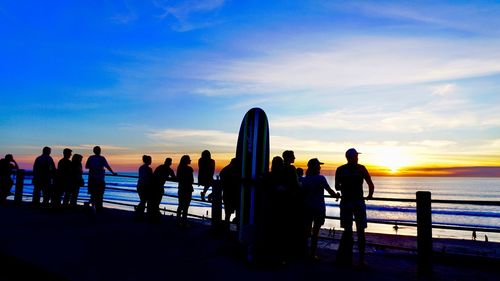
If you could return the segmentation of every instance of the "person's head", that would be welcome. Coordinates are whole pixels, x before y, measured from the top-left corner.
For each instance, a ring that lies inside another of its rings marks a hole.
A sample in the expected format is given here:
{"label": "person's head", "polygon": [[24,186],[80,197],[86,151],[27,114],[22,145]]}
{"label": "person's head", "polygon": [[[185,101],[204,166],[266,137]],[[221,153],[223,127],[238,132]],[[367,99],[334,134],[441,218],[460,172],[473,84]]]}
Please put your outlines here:
{"label": "person's head", "polygon": [[78,154],[74,154],[72,157],[72,162],[81,163],[83,159],[82,155]]}
{"label": "person's head", "polygon": [[320,175],[321,165],[325,164],[321,162],[320,162],[318,158],[313,158],[309,160],[307,165],[308,167],[306,174],[306,176]]}
{"label": "person's head", "polygon": [[294,163],[295,158],[294,153],[292,150],[287,150],[283,152],[282,155],[284,163],[289,163],[287,164]]}
{"label": "person's head", "polygon": [[172,158],[166,158],[164,162],[164,165],[169,166],[173,165],[172,164]]}
{"label": "person's head", "polygon": [[51,148],[46,146],[46,148],[45,146],[42,150],[42,154],[45,155],[50,155],[51,153]]}
{"label": "person's head", "polygon": [[63,151],[63,157],[69,159],[71,157],[72,151],[71,149],[67,148],[66,147]]}
{"label": "person's head", "polygon": [[201,155],[201,158],[208,159],[212,158],[211,157],[211,154],[209,150],[204,150]]}
{"label": "person's head", "polygon": [[147,165],[151,165],[152,161],[152,157],[148,155],[143,155],[142,158],[143,163]]}
{"label": "person's head", "polygon": [[284,165],[283,157],[282,159],[280,156],[276,156],[272,159],[271,166],[271,172],[276,172],[282,169]]}
{"label": "person's head", "polygon": [[299,167],[299,168],[296,169],[296,172],[298,177],[302,177],[304,175],[304,171],[303,169]]}
{"label": "person's head", "polygon": [[6,154],[4,159],[9,162],[13,162],[14,160],[13,155],[11,154]]}
{"label": "person's head", "polygon": [[358,163],[358,154],[361,154],[355,150],[357,149],[351,148],[346,151],[345,156],[348,162],[349,163],[354,164]]}
{"label": "person's head", "polygon": [[179,166],[186,166],[190,164],[191,162],[190,156],[188,155],[183,155],[180,160]]}
{"label": "person's head", "polygon": [[101,148],[99,146],[95,146],[93,149],[94,154],[96,155],[100,155],[101,153]]}

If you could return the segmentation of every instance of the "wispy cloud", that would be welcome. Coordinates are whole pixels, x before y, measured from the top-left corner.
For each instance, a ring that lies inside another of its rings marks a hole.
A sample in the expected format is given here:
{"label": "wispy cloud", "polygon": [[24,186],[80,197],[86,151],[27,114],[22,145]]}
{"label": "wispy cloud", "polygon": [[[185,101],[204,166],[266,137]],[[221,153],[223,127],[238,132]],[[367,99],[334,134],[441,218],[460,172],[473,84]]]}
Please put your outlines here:
{"label": "wispy cloud", "polygon": [[213,17],[207,16],[223,6],[225,1],[223,0],[203,0],[171,1],[156,0],[154,3],[158,7],[164,11],[158,18],[164,19],[168,17],[172,17],[176,19],[176,23],[171,26],[175,31],[183,32],[210,26],[218,22]]}
{"label": "wispy cloud", "polygon": [[159,130],[151,131],[148,135],[149,138],[157,143],[162,143],[166,146],[188,146],[193,145],[202,146],[204,145],[212,147],[235,147],[237,139],[237,133],[231,133],[215,130],[205,130],[183,129],[165,129],[163,130]]}
{"label": "wispy cloud", "polygon": [[[299,48],[292,50],[274,46],[273,55],[263,54],[259,57],[220,60],[216,62],[212,61],[200,69],[199,78],[213,82],[214,89],[210,91],[205,88],[205,92],[212,93],[217,91],[239,93],[254,89],[265,92],[277,93],[292,90],[303,89],[314,91],[336,90],[351,87],[382,85],[399,85],[440,81],[488,75],[500,72],[500,65],[496,63],[500,58],[500,40],[490,40],[486,44],[484,39],[472,40],[457,40],[422,38],[358,37],[356,38],[343,38],[337,41],[324,40],[318,43],[319,48],[305,50]],[[304,38],[304,40],[313,40],[316,38]]]}

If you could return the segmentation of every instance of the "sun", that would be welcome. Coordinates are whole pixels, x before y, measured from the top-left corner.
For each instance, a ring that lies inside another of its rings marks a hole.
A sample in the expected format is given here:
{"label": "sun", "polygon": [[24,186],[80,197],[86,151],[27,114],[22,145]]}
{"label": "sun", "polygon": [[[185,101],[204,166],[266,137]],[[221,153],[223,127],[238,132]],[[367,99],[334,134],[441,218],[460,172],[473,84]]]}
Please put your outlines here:
{"label": "sun", "polygon": [[374,164],[386,168],[392,174],[397,174],[401,168],[409,165],[411,161],[410,156],[403,149],[395,147],[382,147],[377,149],[373,160]]}

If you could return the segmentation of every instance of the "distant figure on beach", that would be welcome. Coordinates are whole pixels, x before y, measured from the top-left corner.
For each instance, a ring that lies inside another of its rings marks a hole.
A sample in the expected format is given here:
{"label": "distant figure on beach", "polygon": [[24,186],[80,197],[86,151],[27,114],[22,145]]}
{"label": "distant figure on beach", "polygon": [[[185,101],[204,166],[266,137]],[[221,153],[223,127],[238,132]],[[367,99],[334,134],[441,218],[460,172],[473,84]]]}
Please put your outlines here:
{"label": "distant figure on beach", "polygon": [[485,233],[485,242],[486,242],[490,241],[488,239],[488,237]]}
{"label": "distant figure on beach", "polygon": [[472,240],[475,241],[476,241],[477,237],[476,230],[473,230],[472,233]]}
{"label": "distant figure on beach", "polygon": [[359,262],[359,266],[365,266],[365,249],[366,245],[365,232],[367,225],[367,221],[365,200],[363,197],[363,182],[366,181],[369,189],[367,200],[372,198],[375,188],[368,171],[363,165],[358,164],[358,152],[353,148],[346,150],[345,156],[348,163],[337,168],[335,176],[335,189],[343,194],[340,204],[340,213],[341,225],[344,229],[337,254],[337,261],[339,264],[352,265],[353,236],[353,230],[352,226],[353,220],[353,216],[356,223],[356,227],[358,240]]}
{"label": "distant figure on beach", "polygon": [[306,224],[306,233],[311,234],[311,238],[309,252],[310,257],[314,260],[318,259],[316,253],[319,233],[321,226],[325,223],[326,213],[326,209],[324,197],[324,191],[326,190],[331,196],[338,197],[339,195],[332,190],[324,176],[320,174],[321,167],[324,163],[320,162],[316,157],[308,161],[306,175],[302,182],[304,193]]}
{"label": "distant figure on beach", "polygon": [[201,193],[201,198],[204,202],[206,193],[213,184],[213,178],[215,170],[215,161],[211,158],[211,154],[209,150],[204,150],[201,155],[201,157],[198,161],[198,184],[204,187]]}
{"label": "distant figure on beach", "polygon": [[47,206],[50,201],[54,182],[54,178],[56,171],[55,163],[50,155],[51,153],[51,147],[44,147],[42,151],[42,155],[38,156],[34,162],[33,171],[33,186],[34,184],[32,203],[35,205],[39,205],[40,201],[40,194],[43,198],[42,205]]}
{"label": "distant figure on beach", "polygon": [[239,218],[240,195],[241,181],[241,174],[237,159],[236,158],[232,158],[229,164],[222,169],[220,173],[220,180],[222,188],[223,193],[223,197],[225,216],[225,223],[229,228],[231,215],[234,211],[235,215],[234,222],[238,224]]}
{"label": "distant figure on beach", "polygon": [[[151,192],[152,187],[153,189],[153,171],[150,166],[152,162],[151,156],[143,155],[142,157],[143,165],[140,166],[138,171],[137,192],[139,196],[140,201],[136,208],[136,218],[143,218],[145,209],[149,199]],[[148,208],[150,207],[148,204]]]}
{"label": "distant figure on beach", "polygon": [[176,177],[174,172],[171,167],[172,163],[172,158],[167,158],[164,160],[164,164],[159,165],[154,171],[153,175],[154,181],[154,185],[148,203],[148,216],[152,221],[157,221],[161,218],[161,214],[159,208],[162,198],[164,194],[164,186],[167,180],[172,181],[176,181]]}
{"label": "distant figure on beach", "polygon": [[84,185],[83,172],[82,162],[83,158],[81,154],[74,154],[71,161],[71,178],[69,188],[65,191],[63,203],[64,207],[69,205],[72,209],[76,207],[80,189]]}
{"label": "distant figure on beach", "polygon": [[61,205],[61,201],[63,194],[65,195],[71,188],[73,176],[72,178],[72,172],[73,172],[71,160],[72,150],[66,147],[63,151],[63,158],[58,161],[57,170],[55,180],[54,190],[52,194],[52,203],[53,207],[57,208]]}
{"label": "distant figure on beach", "polygon": [[177,210],[177,222],[180,227],[187,227],[187,219],[188,211],[192,197],[194,178],[193,174],[194,170],[190,165],[191,161],[189,155],[183,155],[180,160],[177,170],[178,186],[178,200],[179,202]]}
{"label": "distant figure on beach", "polygon": [[108,163],[105,157],[101,156],[101,149],[98,145],[93,148],[94,155],[90,156],[86,161],[85,168],[89,170],[88,181],[88,192],[90,195],[90,202],[95,209],[96,212],[98,213],[102,212],[103,208],[103,198],[105,190],[105,168],[114,175],[117,175],[112,169]]}
{"label": "distant figure on beach", "polygon": [[18,165],[11,154],[7,154],[4,158],[0,159],[0,206],[6,204],[6,199],[10,194],[11,189],[13,184],[12,175],[13,171],[18,169]]}

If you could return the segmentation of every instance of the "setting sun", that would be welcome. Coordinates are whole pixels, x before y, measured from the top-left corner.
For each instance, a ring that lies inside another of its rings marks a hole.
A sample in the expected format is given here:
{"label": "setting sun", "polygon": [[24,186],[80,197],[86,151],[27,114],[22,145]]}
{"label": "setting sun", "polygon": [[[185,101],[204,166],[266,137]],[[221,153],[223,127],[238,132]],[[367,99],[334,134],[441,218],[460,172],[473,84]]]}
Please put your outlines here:
{"label": "setting sun", "polygon": [[399,148],[395,147],[380,147],[377,151],[373,153],[372,157],[370,157],[373,164],[380,167],[387,168],[390,174],[394,174],[398,173],[401,168],[407,166],[411,164],[411,158],[408,153]]}

